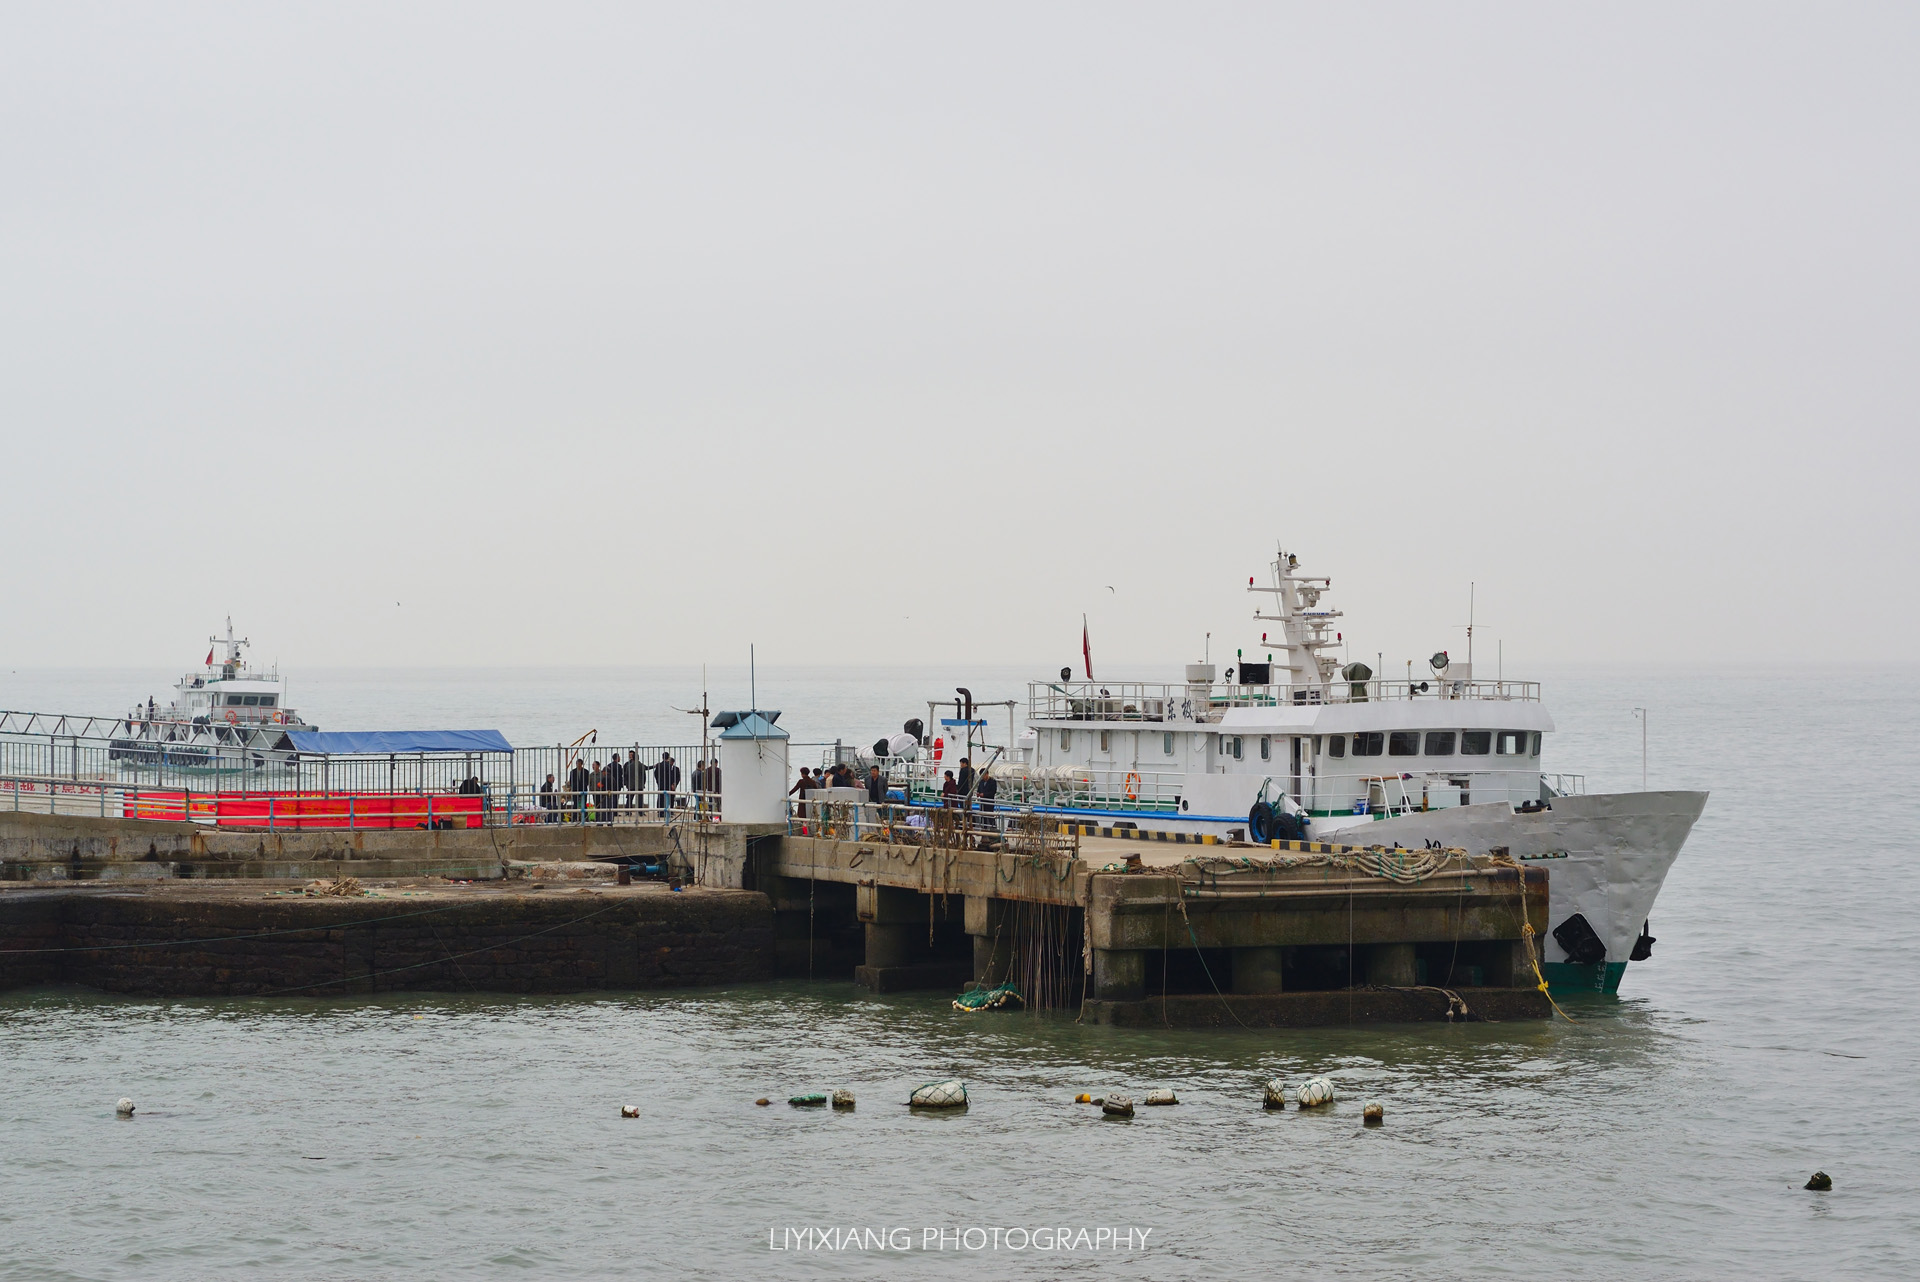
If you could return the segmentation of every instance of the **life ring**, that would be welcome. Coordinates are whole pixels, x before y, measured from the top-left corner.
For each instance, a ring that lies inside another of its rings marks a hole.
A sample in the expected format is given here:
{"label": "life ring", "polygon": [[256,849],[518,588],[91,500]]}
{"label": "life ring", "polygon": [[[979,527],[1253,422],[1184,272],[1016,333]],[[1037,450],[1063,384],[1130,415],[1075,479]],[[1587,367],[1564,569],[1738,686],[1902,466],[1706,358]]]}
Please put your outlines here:
{"label": "life ring", "polygon": [[1130,801],[1138,800],[1139,790],[1142,782],[1141,776],[1134,772],[1129,772],[1125,777],[1123,784],[1124,797]]}
{"label": "life ring", "polygon": [[232,710],[228,710],[225,715],[225,719],[229,725],[237,725],[239,721],[239,717],[238,713]]}
{"label": "life ring", "polygon": [[276,709],[271,716],[271,720],[276,724],[284,724],[286,721],[286,715],[284,711]]}

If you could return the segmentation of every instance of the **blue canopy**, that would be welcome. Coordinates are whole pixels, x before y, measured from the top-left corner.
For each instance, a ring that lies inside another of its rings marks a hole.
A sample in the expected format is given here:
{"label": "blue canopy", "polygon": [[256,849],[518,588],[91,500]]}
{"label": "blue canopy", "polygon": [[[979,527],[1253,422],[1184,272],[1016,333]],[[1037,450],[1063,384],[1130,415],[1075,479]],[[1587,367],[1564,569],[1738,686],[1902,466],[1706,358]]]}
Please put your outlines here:
{"label": "blue canopy", "polygon": [[298,752],[338,755],[373,755],[435,753],[510,753],[514,749],[497,730],[464,730],[460,731],[398,731],[340,732],[292,731],[286,736]]}

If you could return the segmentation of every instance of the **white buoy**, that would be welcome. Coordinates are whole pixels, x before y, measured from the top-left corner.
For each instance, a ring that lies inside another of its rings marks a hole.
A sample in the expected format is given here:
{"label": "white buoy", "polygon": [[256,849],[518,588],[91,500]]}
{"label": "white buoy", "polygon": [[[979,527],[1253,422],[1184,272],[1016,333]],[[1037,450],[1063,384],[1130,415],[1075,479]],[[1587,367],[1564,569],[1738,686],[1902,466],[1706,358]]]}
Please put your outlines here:
{"label": "white buoy", "polygon": [[955,1078],[942,1081],[926,1083],[915,1089],[910,1096],[909,1104],[914,1107],[933,1108],[965,1107],[969,1103],[965,1084]]}
{"label": "white buoy", "polygon": [[831,1105],[834,1110],[850,1110],[855,1108],[855,1098],[852,1092],[846,1089],[837,1089],[832,1093]]}
{"label": "white buoy", "polygon": [[1320,1107],[1332,1104],[1335,1098],[1334,1086],[1330,1079],[1322,1076],[1309,1079],[1300,1086],[1296,1094],[1297,1102],[1301,1108]]}
{"label": "white buoy", "polygon": [[119,1117],[131,1117],[135,1111],[135,1104],[130,1098],[122,1097],[116,1102],[116,1112]]}
{"label": "white buoy", "polygon": [[640,1115],[640,1109],[638,1105],[621,1105],[620,1115],[624,1118],[638,1118]]}
{"label": "white buoy", "polygon": [[1364,1104],[1363,1113],[1363,1122],[1365,1126],[1374,1127],[1382,1125],[1384,1113],[1383,1107],[1379,1102],[1370,1101]]}
{"label": "white buoy", "polygon": [[1148,1092],[1144,1099],[1144,1105],[1173,1105],[1178,1103],[1175,1092],[1169,1088],[1155,1089]]}
{"label": "white buoy", "polygon": [[1267,1082],[1264,1089],[1263,1107],[1270,1110],[1280,1110],[1285,1108],[1285,1086],[1282,1078],[1276,1077]]}

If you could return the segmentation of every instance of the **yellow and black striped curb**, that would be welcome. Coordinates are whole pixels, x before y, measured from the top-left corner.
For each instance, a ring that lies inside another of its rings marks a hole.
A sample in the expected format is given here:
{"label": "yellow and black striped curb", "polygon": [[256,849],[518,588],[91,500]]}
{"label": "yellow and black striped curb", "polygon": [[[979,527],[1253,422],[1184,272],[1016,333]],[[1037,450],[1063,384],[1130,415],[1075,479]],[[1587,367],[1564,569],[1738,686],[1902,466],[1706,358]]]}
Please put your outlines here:
{"label": "yellow and black striped curb", "polygon": [[1339,854],[1365,850],[1369,848],[1326,843],[1276,839],[1267,843],[1272,849],[1303,853],[1328,854]]}
{"label": "yellow and black striped curb", "polygon": [[1060,825],[1059,831],[1063,835],[1128,839],[1177,844],[1219,844],[1219,839],[1214,835],[1121,828],[1099,827],[1091,825]]}

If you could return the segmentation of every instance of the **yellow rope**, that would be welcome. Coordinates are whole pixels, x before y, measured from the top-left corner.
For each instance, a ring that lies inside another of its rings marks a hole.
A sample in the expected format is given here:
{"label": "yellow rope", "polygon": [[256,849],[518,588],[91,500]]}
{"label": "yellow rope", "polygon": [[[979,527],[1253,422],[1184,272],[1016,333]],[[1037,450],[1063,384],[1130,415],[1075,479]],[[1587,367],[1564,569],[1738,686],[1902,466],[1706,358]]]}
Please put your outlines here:
{"label": "yellow rope", "polygon": [[1493,861],[1515,869],[1518,885],[1518,903],[1522,926],[1522,937],[1527,950],[1529,964],[1538,981],[1537,990],[1546,997],[1555,1012],[1570,1023],[1576,1023],[1551,996],[1549,986],[1541,970],[1534,944],[1535,933],[1530,921],[1526,903],[1526,872],[1519,862],[1510,857],[1503,859],[1496,856]]}

